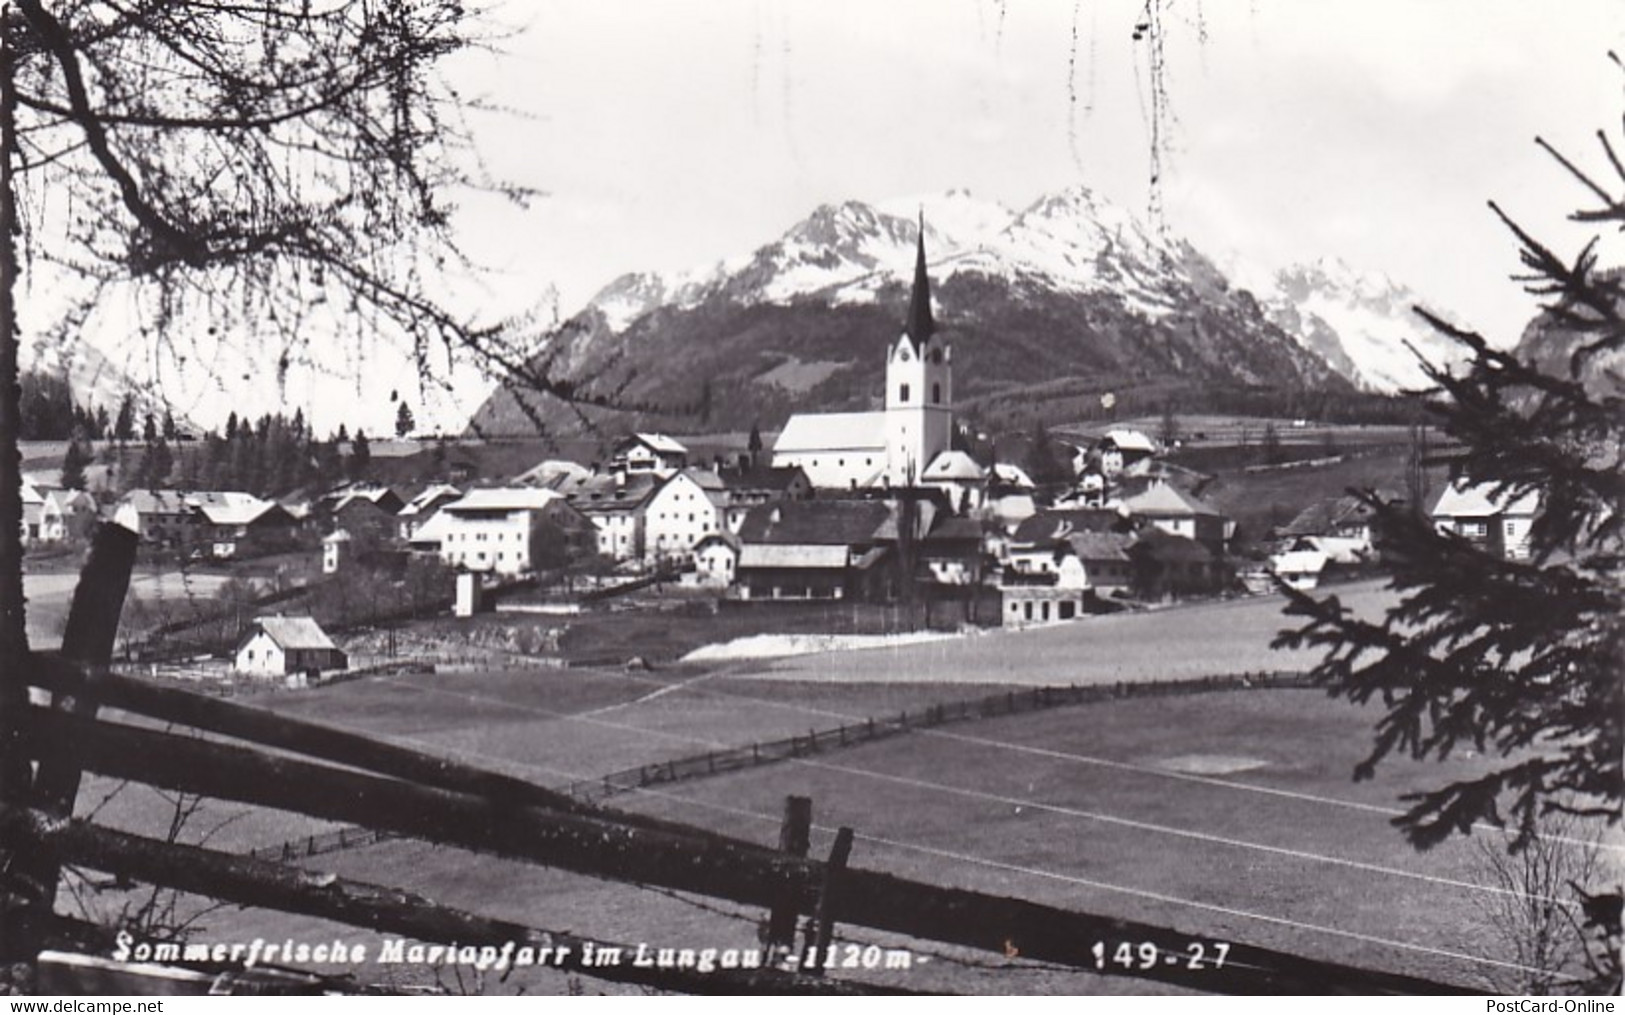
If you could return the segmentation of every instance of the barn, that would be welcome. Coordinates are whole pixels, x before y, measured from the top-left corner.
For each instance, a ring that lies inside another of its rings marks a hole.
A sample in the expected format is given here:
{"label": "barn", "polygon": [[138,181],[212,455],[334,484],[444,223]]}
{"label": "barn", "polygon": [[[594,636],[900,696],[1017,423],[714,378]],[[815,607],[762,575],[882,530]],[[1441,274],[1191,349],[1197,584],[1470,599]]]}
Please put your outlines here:
{"label": "barn", "polygon": [[346,657],[312,617],[276,615],[258,618],[239,638],[234,655],[234,668],[246,674],[272,676],[328,670],[341,670],[347,667]]}

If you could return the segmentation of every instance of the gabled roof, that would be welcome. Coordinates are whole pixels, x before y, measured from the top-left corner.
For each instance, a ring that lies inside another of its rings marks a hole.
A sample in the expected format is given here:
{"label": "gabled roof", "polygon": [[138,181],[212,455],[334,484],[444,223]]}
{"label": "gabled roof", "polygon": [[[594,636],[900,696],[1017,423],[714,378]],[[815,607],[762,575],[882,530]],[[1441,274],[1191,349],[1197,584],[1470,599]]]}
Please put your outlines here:
{"label": "gabled roof", "polygon": [[247,525],[258,519],[267,512],[280,507],[273,502],[264,500],[248,493],[236,491],[198,491],[186,495],[186,504],[196,508],[211,524],[223,526]]}
{"label": "gabled roof", "polygon": [[133,509],[140,514],[184,514],[190,511],[186,496],[179,491],[163,489],[136,489],[128,492],[119,504]]}
{"label": "gabled roof", "polygon": [[1078,558],[1086,563],[1105,561],[1129,561],[1128,550],[1135,541],[1135,536],[1126,533],[1079,531],[1067,536],[1066,541]]}
{"label": "gabled roof", "polygon": [[613,474],[595,474],[566,481],[558,489],[574,507],[585,513],[633,510],[641,505],[664,483],[656,477],[645,473],[634,473],[623,477]]}
{"label": "gabled roof", "polygon": [[1142,493],[1124,500],[1123,505],[1131,514],[1149,517],[1185,517],[1202,515],[1220,517],[1221,513],[1197,498],[1168,483],[1156,483]]}
{"label": "gabled roof", "polygon": [[387,486],[372,484],[353,483],[337,488],[321,498],[329,504],[329,512],[336,514],[353,503],[364,502],[387,512],[394,513],[384,502],[393,497],[398,503],[398,496]]}
{"label": "gabled roof", "polygon": [[97,507],[95,499],[86,491],[73,489],[60,489],[48,492],[45,497],[45,504],[60,513],[69,513],[77,511],[95,511]]}
{"label": "gabled roof", "polygon": [[[1366,524],[1374,515],[1376,510],[1360,498],[1350,495],[1344,495],[1340,497],[1324,499],[1305,508],[1280,532],[1287,536],[1308,536],[1325,535],[1342,526]],[[1392,503],[1401,499],[1394,492],[1379,489],[1373,493],[1385,503]]]}
{"label": "gabled roof", "polygon": [[1128,522],[1118,511],[1102,508],[1075,508],[1071,509],[1047,509],[1036,513],[1020,522],[1011,538],[1013,542],[1035,544],[1064,539],[1081,532],[1115,532],[1123,530]]}
{"label": "gabled roof", "polygon": [[1473,483],[1463,480],[1452,484],[1444,490],[1430,513],[1435,517],[1487,517],[1503,514],[1532,516],[1540,509],[1540,491],[1531,489],[1513,498],[1508,491],[1496,492],[1495,485],[1490,483]]}
{"label": "gabled roof", "polygon": [[766,465],[758,465],[750,468],[740,469],[723,468],[716,473],[726,487],[731,491],[740,493],[753,492],[782,492],[792,486],[799,476],[806,483],[805,471],[799,466],[774,467]]}
{"label": "gabled roof", "polygon": [[1106,433],[1101,442],[1103,444],[1110,444],[1121,451],[1139,452],[1154,454],[1157,449],[1155,442],[1148,436],[1141,431],[1127,429],[1114,429]]}
{"label": "gabled roof", "polygon": [[973,460],[970,455],[962,451],[950,450],[939,453],[921,474],[921,480],[926,482],[937,481],[980,481],[985,478],[986,474],[982,467]]}
{"label": "gabled roof", "polygon": [[991,467],[995,478],[1001,483],[1023,489],[1034,489],[1036,485],[1027,472],[1019,466],[1011,463],[1001,462],[994,462]]}
{"label": "gabled roof", "polygon": [[446,498],[458,498],[462,496],[462,490],[449,484],[437,483],[429,486],[415,496],[398,512],[399,516],[415,516],[434,507],[436,503]]}
{"label": "gabled roof", "polygon": [[791,416],[778,436],[773,449],[776,453],[834,450],[858,452],[869,451],[885,454],[885,412],[871,412],[821,413],[805,413]]}
{"label": "gabled roof", "polygon": [[873,543],[891,516],[891,508],[883,502],[867,500],[808,500],[759,505],[752,509],[742,522],[739,533],[742,543],[807,544],[846,546]]}
{"label": "gabled roof", "polygon": [[1195,540],[1154,528],[1149,528],[1134,542],[1129,551],[1131,555],[1146,555],[1159,562],[1206,563],[1213,560],[1214,554],[1203,544]]}
{"label": "gabled roof", "polygon": [[255,630],[262,630],[284,649],[336,649],[337,647],[312,617],[306,616],[294,616],[275,615],[258,618],[244,636],[244,640],[253,636]]}
{"label": "gabled roof", "polygon": [[849,552],[847,547],[842,545],[746,543],[740,548],[738,566],[741,571],[752,568],[769,567],[843,568],[847,565]]}
{"label": "gabled roof", "polygon": [[481,488],[472,490],[459,499],[443,506],[442,513],[456,514],[468,511],[513,511],[541,509],[566,498],[560,492],[550,489],[527,487],[506,487],[502,488]]}
{"label": "gabled roof", "polygon": [[1320,550],[1309,550],[1292,550],[1273,555],[1269,561],[1269,569],[1276,574],[1319,574],[1329,563],[1329,556]]}
{"label": "gabled roof", "polygon": [[643,432],[637,432],[622,440],[617,446],[617,452],[634,444],[641,443],[657,453],[662,454],[675,454],[686,455],[689,451],[683,444],[664,434]]}
{"label": "gabled roof", "polygon": [[949,516],[935,524],[924,538],[924,542],[980,541],[983,537],[983,529],[980,522],[971,518]]}
{"label": "gabled roof", "polygon": [[514,477],[511,482],[515,485],[547,486],[557,488],[569,480],[583,478],[592,474],[587,467],[571,461],[559,459],[547,459]]}

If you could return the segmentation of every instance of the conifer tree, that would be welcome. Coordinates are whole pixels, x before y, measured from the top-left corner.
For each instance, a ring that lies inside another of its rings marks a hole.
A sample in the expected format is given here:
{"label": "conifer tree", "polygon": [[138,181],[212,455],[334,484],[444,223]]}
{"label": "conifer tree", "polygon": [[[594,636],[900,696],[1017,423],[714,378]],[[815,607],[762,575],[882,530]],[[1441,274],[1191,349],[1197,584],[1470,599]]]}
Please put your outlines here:
{"label": "conifer tree", "polygon": [[[1383,707],[1372,750],[1354,774],[1361,779],[1395,751],[1425,760],[1467,747],[1500,760],[1491,772],[1409,795],[1410,809],[1395,822],[1415,846],[1426,848],[1482,823],[1512,826],[1514,850],[1536,841],[1544,814],[1567,814],[1618,831],[1625,794],[1625,385],[1625,271],[1598,266],[1596,238],[1567,260],[1492,204],[1491,208],[1516,236],[1525,273],[1517,279],[1542,299],[1543,313],[1517,350],[1505,352],[1478,334],[1417,311],[1472,353],[1463,373],[1428,367],[1438,392],[1429,405],[1447,435],[1461,445],[1458,474],[1503,503],[1532,494],[1540,498],[1526,556],[1516,560],[1436,529],[1425,516],[1364,493],[1378,520],[1379,549],[1392,566],[1397,603],[1379,620],[1356,617],[1335,595],[1320,599],[1291,591],[1288,613],[1304,619],[1276,643],[1325,649],[1314,673],[1335,696]],[[1575,885],[1592,937],[1589,989],[1614,993],[1620,989],[1620,894],[1585,895],[1592,887]],[[1596,177],[1540,142],[1597,202],[1570,217],[1602,229],[1625,230],[1625,169],[1609,136],[1599,131],[1608,177]]]}
{"label": "conifer tree", "polygon": [[61,474],[61,483],[64,488],[76,490],[85,490],[86,479],[85,469],[91,458],[76,435],[70,442],[65,453]]}

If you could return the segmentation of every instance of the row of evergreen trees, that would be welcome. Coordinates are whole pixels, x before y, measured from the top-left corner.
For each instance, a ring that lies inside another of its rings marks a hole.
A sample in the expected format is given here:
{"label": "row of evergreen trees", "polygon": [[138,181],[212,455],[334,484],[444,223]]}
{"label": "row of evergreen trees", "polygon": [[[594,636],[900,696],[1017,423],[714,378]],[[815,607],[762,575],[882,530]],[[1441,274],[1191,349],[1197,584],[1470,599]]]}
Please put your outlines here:
{"label": "row of evergreen trees", "polygon": [[[130,455],[115,443],[104,449],[106,463],[115,467],[115,486],[121,490],[172,487],[183,489],[244,491],[263,497],[276,497],[301,489],[329,486],[343,481],[367,478],[372,463],[367,435],[359,431],[352,440],[343,426],[333,440],[317,440],[299,410],[291,418],[280,414],[265,414],[256,421],[239,420],[233,412],[223,434],[211,432],[198,441],[173,442],[160,430],[132,462]],[[69,445],[63,468],[63,485],[80,488],[84,486],[84,468],[91,458],[76,437]]]}

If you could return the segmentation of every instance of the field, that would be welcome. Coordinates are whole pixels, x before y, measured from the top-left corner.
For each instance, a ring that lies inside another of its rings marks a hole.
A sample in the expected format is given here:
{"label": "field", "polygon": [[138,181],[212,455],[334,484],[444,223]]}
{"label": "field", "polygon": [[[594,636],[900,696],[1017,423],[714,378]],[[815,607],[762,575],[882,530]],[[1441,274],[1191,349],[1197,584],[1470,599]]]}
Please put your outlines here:
{"label": "field", "polygon": [[[1115,701],[952,726],[773,766],[616,797],[615,805],[662,814],[766,843],[774,840],[785,794],[809,795],[815,804],[814,854],[821,854],[838,824],[858,830],[854,865],[1176,927],[1200,941],[1235,940],[1481,987],[1506,974],[1507,947],[1488,930],[1480,913],[1489,900],[1474,842],[1460,841],[1417,854],[1389,827],[1400,793],[1484,769],[1486,759],[1460,753],[1444,764],[1391,760],[1368,783],[1350,781],[1377,715],[1305,690],[1243,690]],[[1278,622],[1279,601],[1254,600],[1106,618],[1022,634],[981,636],[946,656],[930,646],[656,673],[540,670],[378,678],[264,699],[280,711],[359,729],[556,785],[620,768],[987,693],[1015,676],[994,663],[1021,651],[1021,679],[1148,680],[1218,631],[1263,630]],[[759,913],[670,893],[607,883],[415,843],[393,842],[318,857],[312,867],[404,887],[441,901],[537,925],[631,942],[753,948]],[[1159,987],[925,945],[912,972],[885,974],[909,986],[990,993],[1142,992]],[[373,935],[279,914],[220,910],[202,921],[208,940],[297,937],[377,942]],[[321,830],[305,818],[261,812],[231,821],[212,841],[223,849],[262,846]],[[162,814],[152,798],[114,798],[103,818],[151,831]],[[533,971],[481,990],[546,992],[575,988],[559,976]],[[1246,667],[1221,644],[1205,657],[1215,671]],[[1353,599],[1375,609],[1383,600],[1375,588],[1352,587]],[[1163,646],[1129,652],[1148,632],[1161,633]],[[236,812],[213,804],[200,821],[217,822]],[[908,945],[859,930],[858,942]],[[98,781],[83,797],[92,803],[107,789]],[[1143,631],[1093,624],[1158,624]]]}

